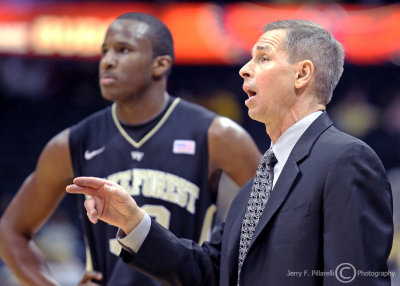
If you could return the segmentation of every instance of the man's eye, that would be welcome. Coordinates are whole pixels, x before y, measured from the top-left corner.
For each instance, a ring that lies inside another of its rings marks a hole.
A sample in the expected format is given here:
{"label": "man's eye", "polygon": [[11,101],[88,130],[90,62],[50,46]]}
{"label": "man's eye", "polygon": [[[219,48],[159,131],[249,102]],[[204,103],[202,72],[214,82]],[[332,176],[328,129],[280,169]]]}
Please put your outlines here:
{"label": "man's eye", "polygon": [[262,62],[266,62],[270,59],[265,55],[263,56],[261,56],[260,61]]}
{"label": "man's eye", "polygon": [[119,47],[119,52],[122,53],[126,53],[130,50],[129,49],[125,47],[121,47],[120,49]]}

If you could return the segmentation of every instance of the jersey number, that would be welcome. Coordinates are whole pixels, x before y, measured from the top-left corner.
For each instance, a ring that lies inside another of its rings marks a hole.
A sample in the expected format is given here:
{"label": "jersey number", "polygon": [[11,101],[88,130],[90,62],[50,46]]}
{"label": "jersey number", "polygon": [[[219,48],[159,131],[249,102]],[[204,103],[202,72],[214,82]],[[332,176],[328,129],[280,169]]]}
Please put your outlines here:
{"label": "jersey number", "polygon": [[[163,226],[168,229],[169,228],[170,220],[170,212],[166,207],[159,205],[154,205],[146,204],[141,207],[148,215],[154,218],[157,222]],[[117,256],[119,256],[119,255],[121,251],[121,247],[117,240],[118,239],[110,239],[109,242],[109,248],[111,253]]]}

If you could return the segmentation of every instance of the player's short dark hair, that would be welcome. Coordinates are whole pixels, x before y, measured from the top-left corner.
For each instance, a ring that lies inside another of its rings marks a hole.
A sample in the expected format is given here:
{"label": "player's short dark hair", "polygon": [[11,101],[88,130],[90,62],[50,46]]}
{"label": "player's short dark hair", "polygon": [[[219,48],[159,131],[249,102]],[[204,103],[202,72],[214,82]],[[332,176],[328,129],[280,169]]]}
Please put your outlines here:
{"label": "player's short dark hair", "polygon": [[149,30],[146,34],[147,38],[151,41],[153,50],[153,58],[162,55],[168,55],[172,58],[172,62],[174,62],[174,47],[172,35],[170,31],[166,25],[158,19],[152,15],[143,13],[135,12],[130,12],[120,15],[116,20],[122,19],[133,20],[145,23],[149,26]]}

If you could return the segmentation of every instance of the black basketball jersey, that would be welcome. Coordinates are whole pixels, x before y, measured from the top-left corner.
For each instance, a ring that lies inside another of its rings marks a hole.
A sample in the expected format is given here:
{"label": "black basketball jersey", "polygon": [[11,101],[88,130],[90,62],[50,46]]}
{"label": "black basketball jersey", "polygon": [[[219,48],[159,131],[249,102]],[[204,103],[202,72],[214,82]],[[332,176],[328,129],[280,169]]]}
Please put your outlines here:
{"label": "black basketball jersey", "polygon": [[[202,242],[209,233],[215,208],[216,193],[209,189],[208,172],[208,130],[215,114],[199,106],[178,98],[174,99],[151,129],[139,141],[135,141],[117,119],[115,104],[88,117],[71,128],[70,137],[70,149],[75,176],[95,176],[111,180],[123,186],[149,215],[178,236]],[[159,285],[124,264],[118,257],[121,248],[116,239],[117,228],[100,221],[94,225],[87,218],[83,204],[84,196],[80,196],[79,205],[86,243],[89,249],[87,265],[92,265],[93,269],[103,272],[103,285],[117,286],[126,285]]]}

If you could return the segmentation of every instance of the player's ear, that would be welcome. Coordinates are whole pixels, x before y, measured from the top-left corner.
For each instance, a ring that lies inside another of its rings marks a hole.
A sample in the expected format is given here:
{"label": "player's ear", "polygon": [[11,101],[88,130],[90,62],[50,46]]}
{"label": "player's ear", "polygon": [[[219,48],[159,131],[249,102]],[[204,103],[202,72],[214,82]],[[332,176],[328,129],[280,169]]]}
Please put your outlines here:
{"label": "player's ear", "polygon": [[295,81],[295,88],[300,89],[306,86],[310,81],[314,71],[314,67],[313,63],[309,60],[303,60],[298,63]]}
{"label": "player's ear", "polygon": [[153,76],[157,78],[164,76],[168,71],[171,67],[172,63],[172,58],[168,55],[162,55],[154,58],[153,63]]}

